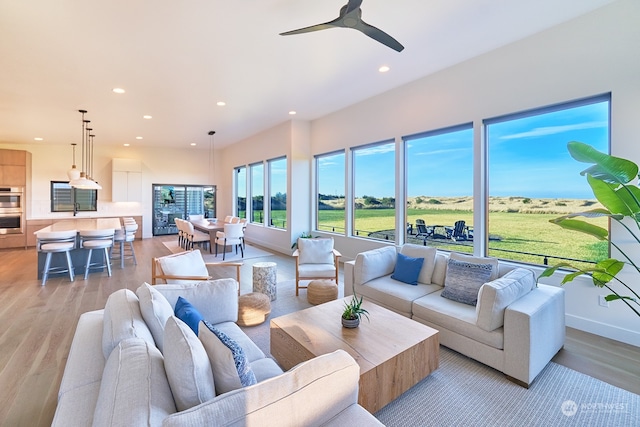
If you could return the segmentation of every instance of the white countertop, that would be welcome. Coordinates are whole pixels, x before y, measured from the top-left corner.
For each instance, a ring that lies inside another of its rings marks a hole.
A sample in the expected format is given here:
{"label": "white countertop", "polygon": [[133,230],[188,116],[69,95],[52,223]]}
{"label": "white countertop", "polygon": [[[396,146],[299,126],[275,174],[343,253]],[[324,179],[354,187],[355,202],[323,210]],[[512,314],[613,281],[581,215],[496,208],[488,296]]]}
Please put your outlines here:
{"label": "white countertop", "polygon": [[121,228],[121,223],[119,218],[77,218],[75,219],[64,219],[63,221],[55,222],[51,225],[39,230],[33,233],[37,236],[38,232],[69,231],[74,230],[78,231],[91,230],[108,230],[110,229],[115,230]]}

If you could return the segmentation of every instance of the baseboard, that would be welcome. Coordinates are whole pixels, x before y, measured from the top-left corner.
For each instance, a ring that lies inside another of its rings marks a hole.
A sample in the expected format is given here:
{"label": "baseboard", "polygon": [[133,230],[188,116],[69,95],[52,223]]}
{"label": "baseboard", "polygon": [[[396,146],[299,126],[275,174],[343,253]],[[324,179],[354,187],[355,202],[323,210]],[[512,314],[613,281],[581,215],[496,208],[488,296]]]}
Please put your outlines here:
{"label": "baseboard", "polygon": [[640,332],[627,329],[581,317],[567,314],[565,319],[566,321],[566,326],[621,342],[635,346],[640,347]]}

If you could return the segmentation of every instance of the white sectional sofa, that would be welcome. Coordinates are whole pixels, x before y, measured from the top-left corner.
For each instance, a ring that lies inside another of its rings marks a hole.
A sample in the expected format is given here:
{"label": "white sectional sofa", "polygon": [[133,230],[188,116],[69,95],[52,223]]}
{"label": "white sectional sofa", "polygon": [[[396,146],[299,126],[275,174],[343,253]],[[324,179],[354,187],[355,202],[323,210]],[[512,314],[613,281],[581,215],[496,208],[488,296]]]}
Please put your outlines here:
{"label": "white sectional sofa", "polygon": [[[354,261],[344,262],[344,295],[357,294],[380,305],[438,330],[441,344],[505,373],[513,381],[527,388],[565,343],[565,320],[564,289],[536,283],[534,272],[524,268],[517,268],[493,258],[477,258],[455,253],[448,254],[430,247],[407,244],[399,248],[388,246],[358,254]],[[415,286],[392,278],[413,270],[411,259],[424,258]],[[477,298],[477,305],[472,305],[472,301],[458,302],[469,297]],[[400,260],[401,265],[396,269],[399,254],[405,255]],[[456,294],[461,286],[463,298]]]}
{"label": "white sectional sofa", "polygon": [[[115,292],[108,298],[105,309],[84,313],[79,319],[61,383],[53,426],[167,426],[309,426],[353,425],[380,426],[380,422],[357,403],[359,374],[359,366],[346,352],[338,351],[312,359],[285,372],[259,349],[236,324],[238,312],[238,283],[231,278],[193,284],[163,285],[152,286],[144,284],[134,292],[124,289]],[[172,314],[179,296],[187,299],[210,325],[200,322],[198,335],[186,324]],[[252,385],[240,384],[249,378]]]}

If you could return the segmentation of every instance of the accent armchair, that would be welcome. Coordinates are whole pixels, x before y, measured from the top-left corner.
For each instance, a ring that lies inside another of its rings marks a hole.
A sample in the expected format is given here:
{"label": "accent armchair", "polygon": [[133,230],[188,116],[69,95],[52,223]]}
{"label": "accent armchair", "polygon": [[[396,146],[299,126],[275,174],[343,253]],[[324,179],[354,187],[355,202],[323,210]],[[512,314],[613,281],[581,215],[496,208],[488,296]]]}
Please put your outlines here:
{"label": "accent armchair", "polygon": [[307,288],[307,286],[300,286],[300,280],[329,279],[334,280],[337,287],[338,283],[339,264],[340,252],[334,249],[334,240],[331,238],[299,238],[297,242],[297,248],[293,254],[296,261],[296,297],[299,293],[299,289]]}
{"label": "accent armchair", "polygon": [[[212,276],[210,275],[209,268],[216,269],[220,269],[224,267],[236,267],[236,279],[239,284],[240,280],[240,269],[243,264],[242,262],[212,263],[206,263],[198,249],[193,251],[187,251],[161,257],[152,258],[152,271],[151,284],[183,284],[211,280]],[[220,277],[228,277],[221,274]]]}

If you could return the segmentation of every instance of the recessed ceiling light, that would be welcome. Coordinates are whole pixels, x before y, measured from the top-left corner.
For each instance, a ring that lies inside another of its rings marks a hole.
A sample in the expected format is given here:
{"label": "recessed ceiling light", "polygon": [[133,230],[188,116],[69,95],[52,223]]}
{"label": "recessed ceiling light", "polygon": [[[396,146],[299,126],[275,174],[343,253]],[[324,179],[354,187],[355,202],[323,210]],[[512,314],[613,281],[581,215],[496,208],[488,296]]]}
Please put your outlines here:
{"label": "recessed ceiling light", "polygon": [[152,119],[152,116],[150,115],[144,115],[143,118],[146,119]]}
{"label": "recessed ceiling light", "polygon": [[389,67],[385,65],[386,66],[381,66],[378,71],[382,73],[388,72],[390,69],[390,67]]}
{"label": "recessed ceiling light", "polygon": [[125,92],[125,90],[121,88],[114,88],[111,90],[115,93],[120,94],[124,94]]}
{"label": "recessed ceiling light", "polygon": [[225,106],[226,104],[226,102],[222,101],[218,101],[217,104],[219,106]]}
{"label": "recessed ceiling light", "polygon": [[123,144],[125,147],[129,147],[131,145],[129,143],[125,143]]}
{"label": "recessed ceiling light", "polygon": [[297,113],[298,112],[291,110],[293,111],[289,111],[289,115],[296,115]]}
{"label": "recessed ceiling light", "polygon": [[196,146],[196,143],[192,143],[189,145],[193,146]]}
{"label": "recessed ceiling light", "polygon": [[39,141],[43,141],[43,138],[39,137],[35,137],[34,140]]}
{"label": "recessed ceiling light", "polygon": [[138,136],[134,139],[141,140],[144,138],[142,136]]}

